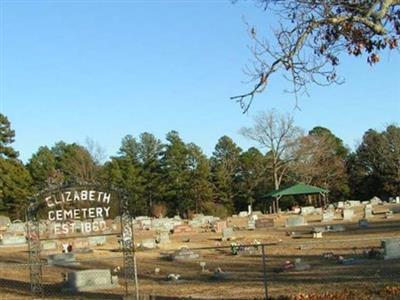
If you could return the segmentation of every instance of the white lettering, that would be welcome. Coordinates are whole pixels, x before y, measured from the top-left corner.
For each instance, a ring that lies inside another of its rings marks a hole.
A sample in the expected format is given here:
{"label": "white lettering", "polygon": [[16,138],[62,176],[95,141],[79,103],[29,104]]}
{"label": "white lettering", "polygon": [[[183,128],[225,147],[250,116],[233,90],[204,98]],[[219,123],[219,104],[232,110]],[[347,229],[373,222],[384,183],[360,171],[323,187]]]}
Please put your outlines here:
{"label": "white lettering", "polygon": [[101,195],[105,193],[103,192],[98,192],[98,196],[97,201],[100,202],[101,202]]}
{"label": "white lettering", "polygon": [[84,190],[82,190],[81,193],[81,200],[87,200],[88,195],[88,191]]}
{"label": "white lettering", "polygon": [[54,211],[49,211],[48,214],[48,220],[53,221],[55,220],[54,213]]}
{"label": "white lettering", "polygon": [[75,209],[73,210],[74,212],[74,219],[80,219],[80,216],[79,209]]}
{"label": "white lettering", "polygon": [[103,208],[106,214],[106,215],[102,217],[109,217],[109,213],[110,207],[105,207]]}
{"label": "white lettering", "polygon": [[66,201],[68,202],[71,202],[72,201],[71,192],[68,191],[64,193],[67,195]]}
{"label": "white lettering", "polygon": [[68,228],[68,224],[62,224],[62,230],[63,228],[62,232],[63,234],[67,234],[69,232]]}
{"label": "white lettering", "polygon": [[87,217],[87,208],[82,208],[81,210],[83,214],[83,219],[86,219]]}
{"label": "white lettering", "polygon": [[66,210],[68,211],[64,211],[64,218],[66,219],[70,218],[69,219],[75,218],[75,216],[73,216],[72,210]]}
{"label": "white lettering", "polygon": [[84,224],[84,232],[90,232],[91,230],[91,223],[87,222],[85,223]]}
{"label": "white lettering", "polygon": [[56,235],[61,234],[60,230],[61,224],[59,223],[55,223],[54,226],[54,232]]}
{"label": "white lettering", "polygon": [[55,204],[49,201],[53,198],[50,196],[46,197],[45,200],[46,202],[48,207],[53,207],[54,205]]}
{"label": "white lettering", "polygon": [[57,199],[56,195],[51,196],[53,197],[54,201],[54,202],[56,205],[62,203],[62,201],[58,200]]}
{"label": "white lettering", "polygon": [[103,213],[101,212],[103,212],[103,208],[101,207],[96,207],[96,217],[103,217]]}
{"label": "white lettering", "polygon": [[109,193],[104,193],[103,202],[109,203],[110,202],[111,194]]}
{"label": "white lettering", "polygon": [[56,220],[63,220],[63,210],[57,210],[55,211],[56,215]]}
{"label": "white lettering", "polygon": [[94,201],[95,200],[94,195],[95,195],[95,191],[91,190],[90,192],[89,190],[89,199],[90,201]]}
{"label": "white lettering", "polygon": [[89,218],[95,218],[96,216],[95,212],[95,208],[92,207],[88,209],[89,213]]}

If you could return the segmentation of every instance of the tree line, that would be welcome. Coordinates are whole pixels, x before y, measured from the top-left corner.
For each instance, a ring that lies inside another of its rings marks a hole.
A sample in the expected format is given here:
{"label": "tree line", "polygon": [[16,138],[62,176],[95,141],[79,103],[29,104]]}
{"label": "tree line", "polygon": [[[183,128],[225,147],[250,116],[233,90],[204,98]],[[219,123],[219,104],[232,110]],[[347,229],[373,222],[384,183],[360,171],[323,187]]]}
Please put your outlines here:
{"label": "tree line", "polygon": [[[187,217],[194,213],[201,213],[225,216],[246,209],[250,203],[254,209],[266,211],[270,202],[265,196],[268,192],[296,182],[301,182],[329,189],[330,200],[367,199],[376,196],[383,198],[400,195],[400,127],[391,124],[382,131],[370,129],[364,133],[361,142],[354,151],[350,151],[340,138],[324,127],[315,127],[307,133],[297,127],[291,115],[282,115],[271,111],[260,113],[254,118],[254,126],[240,129],[242,134],[255,142],[258,146],[243,150],[229,136],[222,136],[217,142],[211,157],[207,157],[198,145],[184,142],[177,131],[170,131],[163,142],[152,134],[145,132],[136,137],[128,135],[123,138],[118,152],[105,161],[102,148],[88,140],[85,146],[75,143],[56,142],[52,147],[41,146],[25,164],[18,159],[19,154],[12,146],[15,134],[7,117],[0,113],[0,212],[16,218],[23,218],[29,199],[39,192],[54,187],[66,185],[98,184],[122,189],[128,192],[134,215],[179,215]],[[281,208],[304,203],[302,197],[282,199]]]}

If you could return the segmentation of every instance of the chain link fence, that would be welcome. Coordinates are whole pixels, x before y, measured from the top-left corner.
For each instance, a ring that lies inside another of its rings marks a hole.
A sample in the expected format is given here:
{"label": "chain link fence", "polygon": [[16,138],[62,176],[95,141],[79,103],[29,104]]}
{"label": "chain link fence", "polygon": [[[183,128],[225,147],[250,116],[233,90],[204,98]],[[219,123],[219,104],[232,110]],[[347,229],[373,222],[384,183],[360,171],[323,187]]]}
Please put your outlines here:
{"label": "chain link fence", "polygon": [[[265,244],[263,253],[263,246],[258,243],[242,244],[238,241],[226,242],[224,246],[219,246],[203,248],[171,247],[167,250],[146,250],[137,252],[140,299],[265,299],[267,294],[272,299],[400,299],[400,259],[386,260],[382,259],[381,237],[358,239],[348,238],[325,240],[298,237],[294,239],[274,244]],[[104,249],[97,247],[95,256],[92,252],[74,254],[75,261],[54,262],[43,254],[42,264],[44,295],[44,299],[136,299],[126,297],[122,253],[117,250]],[[29,269],[26,250],[20,250],[14,255],[13,250],[9,247],[5,253],[0,249],[1,260],[0,277],[0,299],[31,299]],[[85,274],[81,278],[77,273]],[[129,292],[134,295],[133,288]]]}

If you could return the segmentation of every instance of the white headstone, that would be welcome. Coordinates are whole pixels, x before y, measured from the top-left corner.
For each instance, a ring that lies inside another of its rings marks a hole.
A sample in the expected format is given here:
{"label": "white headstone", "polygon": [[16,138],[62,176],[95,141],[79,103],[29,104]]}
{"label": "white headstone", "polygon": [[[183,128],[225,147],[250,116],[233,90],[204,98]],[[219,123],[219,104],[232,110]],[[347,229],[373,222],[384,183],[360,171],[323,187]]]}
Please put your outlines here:
{"label": "white headstone", "polygon": [[303,226],[308,224],[306,222],[304,216],[289,216],[286,221],[286,227],[299,226]]}
{"label": "white headstone", "polygon": [[382,246],[384,250],[384,259],[396,259],[400,258],[400,238],[392,238],[394,239],[390,239],[382,241]]}
{"label": "white headstone", "polygon": [[323,213],[322,216],[322,222],[329,222],[334,220],[334,212],[332,211],[327,211]]}
{"label": "white headstone", "polygon": [[301,210],[301,214],[304,215],[309,215],[314,213],[315,212],[315,208],[312,206],[305,206],[307,207],[302,207]]}
{"label": "white headstone", "polygon": [[90,270],[86,270],[71,272],[67,273],[67,280],[65,284],[65,289],[73,292],[82,291],[89,291],[94,290],[115,288],[118,287],[118,280],[117,276],[112,276],[110,269],[92,269]]}
{"label": "white headstone", "polygon": [[351,209],[344,209],[343,212],[343,220],[346,221],[351,221],[354,215],[354,211]]}

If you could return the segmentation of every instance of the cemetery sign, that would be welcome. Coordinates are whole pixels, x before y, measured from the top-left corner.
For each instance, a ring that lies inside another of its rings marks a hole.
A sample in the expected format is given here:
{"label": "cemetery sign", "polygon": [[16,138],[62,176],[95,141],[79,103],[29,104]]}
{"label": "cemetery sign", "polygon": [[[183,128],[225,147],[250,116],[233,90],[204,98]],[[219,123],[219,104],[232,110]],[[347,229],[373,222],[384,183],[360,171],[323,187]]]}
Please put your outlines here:
{"label": "cemetery sign", "polygon": [[84,233],[86,234],[103,232],[107,230],[106,219],[111,219],[113,210],[111,208],[117,206],[113,203],[118,200],[112,193],[93,189],[83,188],[85,189],[77,189],[57,191],[49,194],[44,197],[44,202],[46,205],[46,219],[53,223],[54,235],[65,234]]}
{"label": "cemetery sign", "polygon": [[121,249],[122,247],[125,290],[127,296],[130,292],[130,286],[134,281],[136,293],[138,297],[137,278],[134,249],[134,235],[130,203],[130,195],[126,191],[106,188],[91,185],[89,186],[63,187],[56,189],[44,191],[33,198],[26,212],[27,220],[27,232],[31,291],[33,295],[43,297],[44,291],[42,282],[43,278],[41,251],[41,241],[62,240],[60,239],[74,240],[81,235],[88,237],[111,235],[119,236]]}

